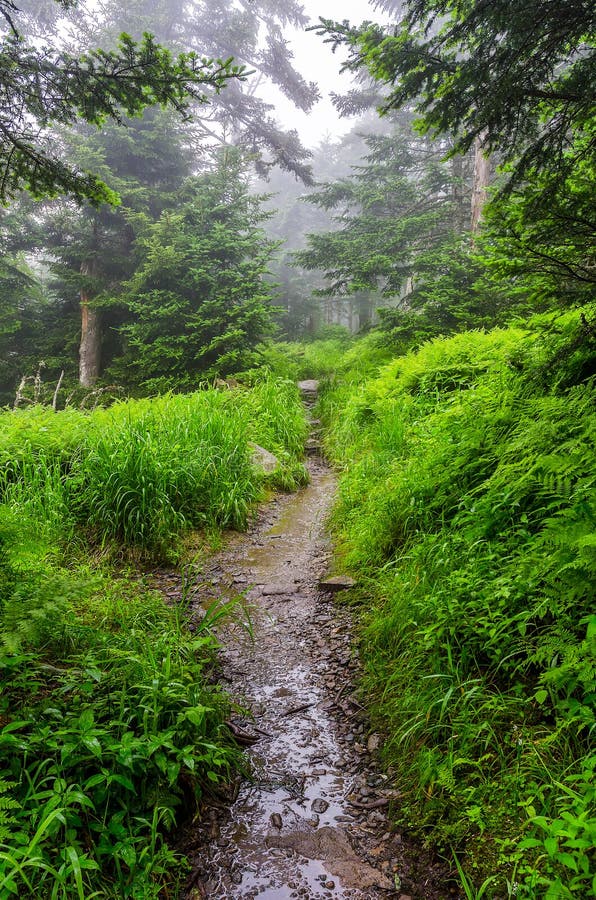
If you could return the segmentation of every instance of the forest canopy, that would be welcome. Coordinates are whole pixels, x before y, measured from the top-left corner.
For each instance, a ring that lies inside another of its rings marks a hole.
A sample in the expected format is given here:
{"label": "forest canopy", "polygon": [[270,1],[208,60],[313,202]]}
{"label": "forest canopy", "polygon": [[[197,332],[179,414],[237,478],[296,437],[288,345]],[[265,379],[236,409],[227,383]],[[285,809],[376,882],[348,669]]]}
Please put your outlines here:
{"label": "forest canopy", "polygon": [[356,71],[364,67],[387,88],[382,111],[414,104],[420,115],[420,126],[435,136],[448,133],[455,137],[454,152],[466,152],[478,138],[487,152],[499,151],[514,164],[509,177],[517,183],[530,173],[548,170],[558,178],[564,178],[580,160],[595,158],[594,114],[596,101],[596,7],[588,0],[568,0],[564,3],[536,0],[521,4],[513,0],[466,4],[446,0],[408,0],[404,3],[380,2],[376,6],[389,11],[399,10],[396,24],[388,28],[366,22],[359,27],[325,21],[323,31],[329,41],[350,51],[346,67]]}
{"label": "forest canopy", "polygon": [[[114,51],[98,49],[76,54],[38,42],[30,43],[20,19],[18,6],[10,0],[0,0],[0,13],[3,26],[0,47],[0,82],[2,89],[0,104],[0,154],[2,161],[0,180],[0,201],[5,201],[24,188],[37,198],[65,193],[95,202],[116,202],[116,194],[94,174],[83,171],[53,151],[53,140],[47,127],[58,124],[66,126],[81,120],[100,127],[109,118],[120,121],[123,117],[137,115],[150,105],[172,106],[184,114],[192,101],[207,103],[206,86],[219,91],[229,79],[239,77],[242,71],[230,59],[214,61],[191,53],[172,54],[147,33],[137,42],[123,32]],[[53,0],[66,11],[77,4],[73,0]]]}

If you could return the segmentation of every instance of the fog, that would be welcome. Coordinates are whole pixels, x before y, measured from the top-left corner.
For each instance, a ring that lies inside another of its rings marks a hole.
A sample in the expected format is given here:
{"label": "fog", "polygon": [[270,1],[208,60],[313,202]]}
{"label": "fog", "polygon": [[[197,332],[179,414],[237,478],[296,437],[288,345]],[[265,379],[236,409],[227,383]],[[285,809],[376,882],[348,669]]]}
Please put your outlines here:
{"label": "fog", "polygon": [[[347,91],[351,84],[351,76],[347,73],[340,74],[341,65],[345,57],[341,50],[334,53],[323,38],[310,31],[292,31],[286,36],[297,68],[304,77],[318,83],[322,97],[308,115],[298,110],[273,86],[263,87],[261,94],[275,105],[277,118],[285,127],[297,129],[304,144],[312,149],[327,135],[339,136],[349,130],[352,120],[340,117],[330,98],[330,93]],[[368,0],[304,0],[302,5],[314,24],[321,18],[330,18],[339,21],[347,19],[354,24],[370,19],[379,19]]]}

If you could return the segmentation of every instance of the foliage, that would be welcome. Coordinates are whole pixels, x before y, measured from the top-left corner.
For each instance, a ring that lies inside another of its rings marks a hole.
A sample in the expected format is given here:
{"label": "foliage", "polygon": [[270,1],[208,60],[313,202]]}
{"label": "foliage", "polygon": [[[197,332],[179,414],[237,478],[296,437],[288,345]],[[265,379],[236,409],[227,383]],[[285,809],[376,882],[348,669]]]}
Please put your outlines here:
{"label": "foliage", "polygon": [[[416,104],[423,128],[435,135],[451,134],[456,140],[455,150],[468,150],[479,137],[488,151],[502,151],[508,160],[516,159],[512,179],[522,183],[530,170],[549,172],[553,181],[569,174],[581,159],[594,161],[593,125],[594,41],[596,15],[592,5],[581,0],[571,0],[563,6],[543,0],[532,0],[522,6],[509,0],[478,4],[463,4],[449,0],[408,0],[403,4],[380,4],[399,16],[398,25],[385,28],[369,22],[358,28],[324,21],[323,33],[329,34],[328,40],[348,46],[351,54],[347,66],[357,69],[365,65],[374,77],[390,88],[383,105],[387,110]],[[570,132],[586,138],[567,153]]]}
{"label": "foliage", "polygon": [[296,388],[286,382],[259,379],[251,389],[207,390],[185,396],[166,396],[156,400],[130,401],[89,413],[72,409],[60,413],[36,408],[2,414],[3,436],[0,445],[0,487],[4,500],[49,541],[67,533],[78,522],[86,527],[88,536],[103,544],[118,540],[131,547],[157,554],[165,554],[190,527],[245,527],[250,508],[260,494],[263,476],[250,465],[248,442],[254,441],[279,455],[281,469],[275,477],[289,487],[305,478],[300,462],[307,429]]}
{"label": "foliage", "polygon": [[[122,34],[115,50],[91,50],[79,55],[27,42],[20,30],[17,8],[7,0],[2,0],[0,11],[5,19],[0,50],[0,80],[3,86],[3,100],[0,112],[2,139],[1,148],[4,161],[0,182],[0,200],[4,201],[24,189],[37,197],[66,193],[96,203],[117,203],[116,194],[95,175],[77,170],[53,151],[46,129],[52,124],[70,125],[80,119],[100,127],[108,118],[119,120],[123,115],[133,116],[152,104],[171,105],[182,112],[187,109],[190,98],[202,103],[206,102],[205,88],[210,87],[218,91],[231,79],[242,73],[230,60],[214,62],[191,53],[174,57],[148,34],[136,43],[128,34]],[[65,8],[72,4],[61,2]]]}
{"label": "foliage", "polygon": [[37,559],[37,572],[20,572],[19,585],[0,616],[0,678],[3,688],[1,705],[0,760],[7,777],[1,788],[10,792],[1,804],[11,829],[0,836],[0,893],[6,897],[158,897],[164,882],[171,883],[170,867],[182,864],[164,840],[181,809],[186,816],[209,785],[225,779],[239,759],[223,725],[227,707],[224,696],[206,684],[207,668],[215,643],[206,627],[191,635],[182,624],[181,611],[165,607],[161,598],[122,580],[114,582],[82,570],[62,572]]}
{"label": "foliage", "polygon": [[[6,337],[7,353],[18,362],[6,375],[6,400],[14,396],[12,381],[34,373],[43,359],[48,377],[56,382],[64,369],[66,385],[76,374],[79,361],[77,343],[81,335],[81,306],[98,324],[93,331],[84,330],[81,376],[89,387],[123,352],[120,327],[130,322],[132,311],[116,302],[123,285],[135,273],[135,242],[166,210],[190,200],[177,192],[191,173],[209,171],[214,148],[236,146],[265,174],[271,166],[281,166],[309,181],[308,151],[301,145],[297,133],[284,131],[272,118],[270,105],[259,97],[253,80],[219,78],[229,89],[220,93],[214,65],[210,84],[205,80],[199,103],[189,96],[185,117],[164,109],[120,106],[116,123],[104,120],[98,130],[84,121],[51,121],[52,162],[103,189],[109,200],[118,197],[119,205],[62,201],[43,205],[18,202],[27,214],[25,223],[3,220],[3,235],[10,251],[36,252],[51,269],[50,291],[43,304],[35,302],[23,307],[17,290],[7,300],[11,319],[26,326]],[[50,42],[59,54],[68,40],[69,53],[63,52],[64,61],[89,53],[90,44],[114,49],[122,32],[130,46],[142,47],[148,33],[157,35],[159,59],[184,60],[199,67],[204,56],[233,58],[259,70],[258,78],[273,81],[298,108],[308,110],[319,94],[315,84],[306,82],[295,69],[283,37],[284,28],[306,24],[305,14],[297,3],[262,0],[242,4],[242,9],[226,0],[217,3],[135,0],[124,5],[110,1],[90,10],[89,5],[21,0],[13,19],[48,67],[55,64],[54,51],[43,56],[43,47]],[[35,146],[43,150],[50,133],[46,130]],[[231,74],[238,70],[228,62],[221,65]],[[126,383],[126,373],[121,366],[118,373]],[[91,106],[95,97],[90,90],[88,100]]]}
{"label": "foliage", "polygon": [[594,731],[596,699],[593,608],[595,499],[592,435],[594,427],[593,382],[595,348],[589,311],[534,319],[527,328],[467,333],[423,344],[419,351],[396,359],[350,389],[330,387],[321,405],[330,426],[326,451],[344,468],[334,526],[345,566],[358,571],[371,612],[365,616],[362,653],[368,667],[364,686],[389,737],[384,751],[403,795],[395,815],[402,823],[441,846],[451,845],[464,854],[463,869],[489,896],[500,897],[515,889],[518,896],[587,896],[595,873],[587,847],[593,837],[590,738]]}
{"label": "foliage", "polygon": [[[441,0],[408,0],[403,4],[384,2],[376,4],[398,21],[389,27],[368,22],[358,27],[323,20],[319,30],[330,42],[349,48],[348,69],[368,71],[385,89],[380,112],[417,110],[419,130],[428,136],[453,142],[449,155],[475,150],[475,155],[492,154],[501,167],[492,200],[483,210],[487,235],[470,262],[481,267],[480,281],[472,287],[470,299],[477,301],[487,294],[486,309],[489,315],[496,301],[501,307],[503,280],[509,283],[504,306],[538,310],[591,301],[594,283],[593,173],[596,164],[594,132],[594,39],[596,20],[592,5],[579,0],[561,6],[542,0],[520,6],[507,0],[477,4],[464,4]],[[424,280],[433,296],[418,336],[433,337],[434,312],[457,318],[459,304],[454,293],[437,308],[434,275]],[[418,323],[398,316],[395,332],[412,333]],[[443,285],[458,274],[458,262],[444,273],[438,268]],[[465,323],[467,328],[483,326],[482,319]],[[464,283],[465,306],[470,306]]]}
{"label": "foliage", "polygon": [[[507,282],[513,299],[520,298],[537,310],[556,305],[580,305],[592,301],[596,276],[596,225],[593,212],[593,163],[584,160],[575,164],[569,174],[562,174],[554,191],[545,173],[535,173],[530,182],[511,191],[508,197],[495,200],[485,209],[486,233],[478,248],[485,270],[485,279],[497,283]],[[578,142],[577,138],[564,152],[564,167]],[[595,140],[593,135],[583,138],[584,143]]]}
{"label": "foliage", "polygon": [[129,310],[130,320],[121,328],[128,342],[128,351],[121,363],[128,379],[132,378],[146,390],[187,389],[197,386],[198,379],[232,373],[250,363],[252,350],[271,329],[270,292],[263,278],[273,246],[258,227],[264,216],[259,207],[260,198],[248,195],[244,163],[233,153],[223,153],[213,172],[188,181],[178,195],[177,211],[164,213],[155,225],[149,225],[137,243],[137,267],[118,302]]}
{"label": "foliage", "polygon": [[[307,234],[333,230],[332,211],[308,201],[304,185],[282,169],[272,171],[257,187],[270,195],[264,205],[270,215],[264,227],[269,236],[280,243],[272,260],[272,276],[279,290],[279,310],[276,317],[284,339],[294,341],[317,339],[322,323],[331,321],[330,312],[337,310],[343,312],[342,305],[323,302],[312,293],[322,285],[320,274],[298,265],[292,258],[293,253],[305,247]],[[313,150],[311,163],[314,176],[319,186],[349,175],[354,165],[359,164],[366,149],[364,134],[385,131],[373,115],[367,119],[360,119],[346,135],[340,138],[327,137]],[[353,302],[347,297],[346,307]]]}
{"label": "foliage", "polygon": [[[13,401],[20,377],[24,373],[19,371],[24,360],[29,360],[32,347],[41,349],[40,334],[43,330],[44,314],[47,304],[47,298],[36,274],[21,255],[5,253],[0,260],[0,404]],[[37,354],[28,371],[35,371],[35,367],[41,357]]]}

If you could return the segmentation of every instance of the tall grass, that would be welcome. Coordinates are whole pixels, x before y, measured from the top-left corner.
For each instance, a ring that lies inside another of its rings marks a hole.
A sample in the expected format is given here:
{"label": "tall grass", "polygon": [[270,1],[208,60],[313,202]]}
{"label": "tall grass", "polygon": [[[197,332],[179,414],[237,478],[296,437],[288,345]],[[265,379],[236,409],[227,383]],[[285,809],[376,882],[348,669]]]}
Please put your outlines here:
{"label": "tall grass", "polygon": [[216,392],[183,397],[167,397],[154,402],[148,410],[141,404],[130,405],[110,422],[90,449],[75,476],[80,484],[78,515],[85,517],[103,539],[114,538],[124,543],[153,549],[168,546],[183,529],[193,526],[245,527],[250,506],[259,494],[259,484],[250,466],[244,417],[229,404],[225,409]]}
{"label": "tall grass", "polygon": [[192,394],[125,402],[90,413],[72,410],[57,414],[42,410],[0,414],[0,496],[7,506],[37,518],[42,528],[62,527],[71,519],[90,529],[90,534],[100,543],[115,541],[157,554],[166,552],[183,532],[194,527],[243,528],[263,485],[263,475],[251,465],[249,441],[255,441],[277,455],[281,466],[271,481],[281,486],[293,488],[306,478],[301,460],[307,426],[295,386],[283,379],[259,379],[250,387],[228,391],[208,390]]}
{"label": "tall grass", "polygon": [[594,349],[575,312],[549,326],[557,336],[553,346],[544,336],[543,321],[529,328],[465,334],[432,342],[382,368],[377,377],[361,380],[350,392],[329,390],[322,404],[328,422],[327,451],[344,470],[334,519],[339,549],[347,567],[357,571],[375,600],[363,633],[367,691],[376,698],[376,713],[388,733],[387,760],[395,769],[403,795],[402,820],[441,846],[467,850],[462,865],[487,896],[504,897],[515,880],[517,896],[580,897],[589,893],[596,870],[587,848],[596,831],[589,772],[594,768],[596,620],[594,613],[596,499],[593,436],[596,431],[593,372]]}

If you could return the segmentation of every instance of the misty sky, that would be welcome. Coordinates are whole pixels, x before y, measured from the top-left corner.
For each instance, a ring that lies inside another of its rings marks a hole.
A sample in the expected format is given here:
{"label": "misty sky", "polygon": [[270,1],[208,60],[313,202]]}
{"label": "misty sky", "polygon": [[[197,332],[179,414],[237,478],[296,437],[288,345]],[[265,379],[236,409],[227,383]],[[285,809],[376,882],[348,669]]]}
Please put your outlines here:
{"label": "misty sky", "polygon": [[[339,76],[339,70],[342,60],[341,51],[334,54],[321,38],[311,32],[305,33],[295,32],[289,42],[294,54],[296,66],[306,78],[319,83],[323,98],[308,116],[298,111],[273,88],[264,94],[265,98],[276,105],[276,116],[284,126],[297,128],[305,146],[312,147],[319,143],[326,133],[337,135],[347,132],[352,125],[349,119],[340,120],[328,96],[331,91],[342,92],[350,87],[349,75]],[[315,24],[319,17],[335,19],[341,21],[345,19],[358,24],[366,19],[381,21],[367,0],[302,0],[302,5]]]}

